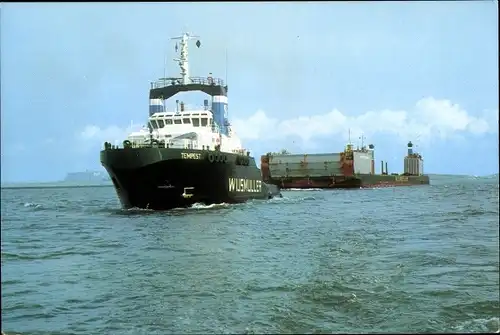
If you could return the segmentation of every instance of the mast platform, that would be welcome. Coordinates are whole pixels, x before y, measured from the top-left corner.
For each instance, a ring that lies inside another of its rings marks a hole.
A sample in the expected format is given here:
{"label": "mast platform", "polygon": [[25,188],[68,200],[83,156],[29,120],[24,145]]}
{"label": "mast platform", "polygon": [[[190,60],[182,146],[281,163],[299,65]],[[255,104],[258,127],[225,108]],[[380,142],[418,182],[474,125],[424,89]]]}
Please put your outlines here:
{"label": "mast platform", "polygon": [[189,83],[185,84],[182,83],[182,78],[161,78],[155,82],[151,82],[151,85],[149,99],[168,99],[180,92],[197,91],[201,91],[211,96],[227,96],[228,87],[222,79],[210,77],[189,77]]}

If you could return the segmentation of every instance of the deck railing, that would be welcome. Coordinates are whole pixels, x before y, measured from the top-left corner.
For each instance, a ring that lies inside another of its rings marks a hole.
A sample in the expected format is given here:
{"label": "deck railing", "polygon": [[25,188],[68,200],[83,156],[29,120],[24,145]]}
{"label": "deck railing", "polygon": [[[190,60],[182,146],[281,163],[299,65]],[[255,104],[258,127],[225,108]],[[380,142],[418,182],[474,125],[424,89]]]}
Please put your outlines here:
{"label": "deck railing", "polygon": [[[207,77],[189,77],[190,81],[185,84],[195,84],[204,85],[211,86],[209,85],[218,86],[224,86],[224,80],[219,78]],[[168,78],[164,79],[161,79],[151,83],[151,89],[157,89],[171,86],[182,85],[182,78]]]}
{"label": "deck railing", "polygon": [[[216,146],[200,145],[197,143],[192,143],[187,145],[179,143],[169,144],[171,143],[165,143],[162,141],[150,143],[144,143],[128,141],[124,141],[121,145],[114,145],[109,142],[104,142],[104,150],[120,150],[132,148],[165,148],[188,149],[194,149],[212,151],[220,151],[220,146]],[[250,152],[245,149],[231,150],[231,152],[236,154],[249,156]]]}

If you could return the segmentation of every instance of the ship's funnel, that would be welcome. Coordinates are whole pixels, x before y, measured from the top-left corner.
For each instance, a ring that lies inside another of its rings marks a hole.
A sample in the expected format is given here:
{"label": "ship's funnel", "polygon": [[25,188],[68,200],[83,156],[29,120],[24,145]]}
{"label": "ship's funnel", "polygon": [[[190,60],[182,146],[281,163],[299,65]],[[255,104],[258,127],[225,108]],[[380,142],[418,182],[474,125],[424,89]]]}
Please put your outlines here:
{"label": "ship's funnel", "polygon": [[385,173],[388,174],[388,165],[386,161],[385,164]]}
{"label": "ship's funnel", "polygon": [[384,174],[384,163],[385,162],[381,161],[381,174]]}
{"label": "ship's funnel", "polygon": [[162,99],[150,99],[149,110],[149,114],[150,116],[154,114],[155,113],[159,113],[164,112],[164,104]]}
{"label": "ship's funnel", "polygon": [[226,96],[213,96],[212,103],[212,110],[214,121],[218,126],[222,134],[228,135],[226,124],[227,116],[227,110],[228,100]]}

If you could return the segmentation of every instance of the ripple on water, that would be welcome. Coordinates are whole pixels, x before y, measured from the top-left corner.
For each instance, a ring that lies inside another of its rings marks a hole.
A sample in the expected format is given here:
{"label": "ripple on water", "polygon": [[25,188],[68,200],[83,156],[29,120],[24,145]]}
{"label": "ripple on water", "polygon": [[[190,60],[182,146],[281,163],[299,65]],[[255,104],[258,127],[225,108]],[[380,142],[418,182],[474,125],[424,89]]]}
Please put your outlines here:
{"label": "ripple on water", "polygon": [[492,187],[483,180],[456,181],[448,179],[429,187],[340,191],[285,191],[282,198],[231,205],[196,206],[165,212],[138,209],[121,210],[112,188],[2,190],[2,326],[6,331],[27,334],[79,334],[102,333],[140,334],[190,333],[244,333],[421,332],[492,332],[498,330],[499,301],[498,186]]}

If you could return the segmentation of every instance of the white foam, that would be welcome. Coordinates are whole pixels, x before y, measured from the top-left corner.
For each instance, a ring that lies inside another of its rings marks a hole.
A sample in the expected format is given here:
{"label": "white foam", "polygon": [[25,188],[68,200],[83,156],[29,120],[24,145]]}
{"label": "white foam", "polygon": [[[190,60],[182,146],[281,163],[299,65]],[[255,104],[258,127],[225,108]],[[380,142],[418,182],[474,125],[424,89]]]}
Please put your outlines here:
{"label": "white foam", "polygon": [[207,205],[200,203],[195,203],[189,208],[196,209],[210,209],[215,208],[226,207],[230,204],[224,203]]}

